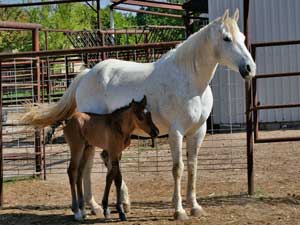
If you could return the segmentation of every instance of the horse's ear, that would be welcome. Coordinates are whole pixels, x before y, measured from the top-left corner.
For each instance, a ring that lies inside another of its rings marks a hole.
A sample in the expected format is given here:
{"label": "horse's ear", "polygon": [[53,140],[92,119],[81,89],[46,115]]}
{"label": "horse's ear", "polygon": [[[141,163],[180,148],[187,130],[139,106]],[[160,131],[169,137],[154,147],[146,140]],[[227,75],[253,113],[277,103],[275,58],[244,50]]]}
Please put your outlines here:
{"label": "horse's ear", "polygon": [[233,18],[237,23],[239,19],[239,10],[240,9],[236,8]]}
{"label": "horse's ear", "polygon": [[145,95],[144,94],[143,100],[142,98],[141,104],[145,107],[147,103],[147,99]]}
{"label": "horse's ear", "polygon": [[130,104],[131,107],[135,102],[133,98]]}
{"label": "horse's ear", "polygon": [[222,22],[224,22],[229,16],[229,9],[226,9],[222,17]]}

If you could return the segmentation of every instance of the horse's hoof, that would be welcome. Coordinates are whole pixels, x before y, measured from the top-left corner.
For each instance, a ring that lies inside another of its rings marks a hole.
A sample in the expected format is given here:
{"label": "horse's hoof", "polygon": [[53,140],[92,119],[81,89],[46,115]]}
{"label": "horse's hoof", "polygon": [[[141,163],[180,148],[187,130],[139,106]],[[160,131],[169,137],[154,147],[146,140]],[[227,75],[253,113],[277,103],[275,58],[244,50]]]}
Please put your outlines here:
{"label": "horse's hoof", "polygon": [[131,209],[131,207],[130,203],[123,203],[123,208],[126,213],[129,213]]}
{"label": "horse's hoof", "polygon": [[97,206],[97,207],[92,208],[91,212],[93,216],[94,215],[99,216],[103,213],[103,210],[101,206]]}
{"label": "horse's hoof", "polygon": [[83,217],[81,211],[80,210],[78,211],[74,214],[74,219],[77,221],[82,221],[83,219]]}
{"label": "horse's hoof", "polygon": [[107,219],[108,219],[110,214],[110,210],[108,207],[107,209],[103,209],[103,214],[106,220]]}
{"label": "horse's hoof", "polygon": [[184,210],[182,211],[176,211],[174,214],[174,218],[175,220],[184,221],[189,219],[189,218],[185,211]]}
{"label": "horse's hoof", "polygon": [[201,208],[203,207],[198,207],[200,208],[192,208],[191,211],[191,216],[198,217],[206,216],[208,214]]}
{"label": "horse's hoof", "polygon": [[81,210],[82,216],[83,220],[84,219],[88,218],[88,216],[85,210]]}
{"label": "horse's hoof", "polygon": [[119,217],[121,221],[127,221],[127,219],[126,214],[122,213],[119,213]]}

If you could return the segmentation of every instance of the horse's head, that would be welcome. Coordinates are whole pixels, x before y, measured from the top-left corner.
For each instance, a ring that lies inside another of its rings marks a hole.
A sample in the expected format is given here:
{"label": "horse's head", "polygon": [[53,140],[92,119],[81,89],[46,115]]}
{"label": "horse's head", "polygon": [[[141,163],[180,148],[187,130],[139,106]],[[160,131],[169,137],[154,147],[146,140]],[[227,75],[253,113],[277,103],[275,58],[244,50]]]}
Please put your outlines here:
{"label": "horse's head", "polygon": [[210,33],[209,33],[215,55],[219,63],[226,66],[235,71],[240,73],[243,78],[247,80],[251,79],[256,73],[256,65],[245,44],[245,38],[244,34],[240,32],[237,22],[239,18],[239,11],[237,8],[232,19],[229,15],[229,10],[226,10],[223,16],[219,18],[214,22]]}
{"label": "horse's head", "polygon": [[153,123],[152,119],[151,114],[146,108],[147,100],[145,95],[144,98],[139,102],[134,101],[134,98],[130,104],[130,106],[133,110],[134,114],[134,122],[136,127],[141,129],[152,137],[157,137],[159,133],[159,131],[155,124]]}

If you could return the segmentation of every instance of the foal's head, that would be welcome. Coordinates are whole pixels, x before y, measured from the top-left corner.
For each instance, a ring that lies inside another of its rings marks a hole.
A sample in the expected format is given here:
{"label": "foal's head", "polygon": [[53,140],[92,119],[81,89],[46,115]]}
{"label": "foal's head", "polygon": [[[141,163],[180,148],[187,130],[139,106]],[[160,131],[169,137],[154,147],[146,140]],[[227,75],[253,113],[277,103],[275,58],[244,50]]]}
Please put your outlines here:
{"label": "foal's head", "polygon": [[130,104],[130,108],[132,109],[133,115],[133,120],[135,128],[139,128],[141,129],[152,137],[157,137],[159,133],[159,131],[157,127],[155,125],[152,120],[151,114],[146,108],[147,100],[145,95],[144,97],[140,102],[136,101],[135,102],[134,98]]}

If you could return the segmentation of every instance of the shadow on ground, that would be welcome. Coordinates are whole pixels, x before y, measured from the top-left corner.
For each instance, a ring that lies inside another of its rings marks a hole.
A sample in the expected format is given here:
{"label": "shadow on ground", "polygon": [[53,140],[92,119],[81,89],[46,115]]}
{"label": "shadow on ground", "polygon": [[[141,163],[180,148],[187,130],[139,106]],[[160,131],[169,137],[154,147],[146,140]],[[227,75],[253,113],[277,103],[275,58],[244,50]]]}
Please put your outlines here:
{"label": "shadow on ground", "polygon": [[[83,222],[77,223],[79,222],[74,221],[70,211],[68,215],[62,214],[58,214],[60,210],[66,211],[70,210],[69,205],[58,206],[36,205],[18,205],[14,206],[3,207],[0,215],[0,224],[4,224],[8,225],[15,224],[13,225],[21,224],[19,225],[36,224],[50,225],[59,224],[87,224],[110,223],[118,222],[117,215],[112,215],[112,218],[106,221],[101,217],[92,216]],[[246,195],[231,195],[227,196],[217,196],[202,198],[198,199],[203,207],[218,206],[222,205],[223,206],[244,206],[250,204],[264,204],[275,205],[279,204],[296,205],[300,205],[300,196],[297,195],[281,197],[250,197]],[[168,220],[168,221],[172,220],[172,213],[155,213],[155,215],[150,215],[146,214],[136,218],[133,213],[138,210],[145,210],[145,212],[153,210],[167,210],[172,211],[173,209],[171,202],[159,201],[155,201],[153,202],[132,202],[132,213],[128,215],[128,222],[146,222]],[[21,210],[16,213],[9,212],[15,210]],[[116,211],[112,211],[112,214],[116,214]],[[111,206],[112,210],[115,207]]]}

